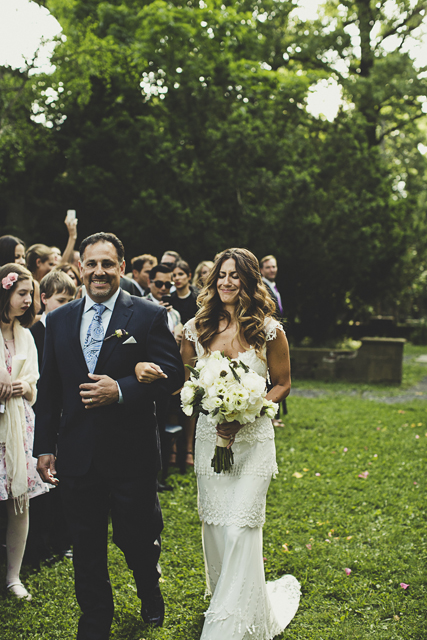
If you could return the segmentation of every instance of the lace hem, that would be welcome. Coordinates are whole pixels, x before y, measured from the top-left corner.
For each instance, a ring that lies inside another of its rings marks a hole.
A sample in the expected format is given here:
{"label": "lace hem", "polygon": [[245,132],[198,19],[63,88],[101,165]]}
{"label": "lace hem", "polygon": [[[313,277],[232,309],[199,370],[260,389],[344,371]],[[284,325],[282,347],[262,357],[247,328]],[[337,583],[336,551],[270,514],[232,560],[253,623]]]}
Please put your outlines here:
{"label": "lace hem", "polygon": [[[274,440],[275,436],[271,420],[266,416],[262,416],[256,419],[253,423],[249,423],[243,426],[241,430],[237,433],[235,443],[244,442],[251,444],[258,442],[264,442],[268,440]],[[198,419],[196,430],[196,439],[203,441],[216,442],[216,429],[208,421],[205,415],[201,414]]]}
{"label": "lace hem", "polygon": [[252,476],[256,476],[264,479],[268,479],[271,477],[276,478],[279,473],[279,470],[276,462],[268,466],[263,465],[261,460],[258,464],[250,463],[252,464],[233,464],[232,468],[228,471],[220,474],[215,473],[210,463],[208,464],[198,464],[195,461],[194,471],[197,476],[214,477],[219,479],[222,476],[229,477]]}
{"label": "lace hem", "polygon": [[[262,528],[265,522],[265,509],[266,501],[265,490],[262,488],[254,494],[243,494],[239,491],[236,496],[232,490],[216,491],[212,489],[212,483],[205,484],[199,481],[199,495],[198,512],[201,521],[209,525],[226,526],[234,525],[239,527]],[[266,483],[268,488],[268,479]]]}
{"label": "lace hem", "polygon": [[[222,625],[227,626],[228,619],[233,619],[233,626],[237,636],[242,640],[272,640],[288,626],[297,611],[301,595],[300,584],[294,576],[287,574],[275,581],[265,583],[268,601],[265,601],[265,596],[262,590],[258,593],[254,606],[251,598],[251,612],[248,612],[246,607],[236,607],[232,589],[236,585],[230,584],[230,602],[234,604],[223,608],[210,606],[205,615],[205,625],[215,625],[215,631],[221,630]],[[209,638],[210,631],[208,627],[202,634]],[[258,590],[256,585],[251,585],[252,593]],[[247,622],[251,617],[256,619],[251,624]]]}

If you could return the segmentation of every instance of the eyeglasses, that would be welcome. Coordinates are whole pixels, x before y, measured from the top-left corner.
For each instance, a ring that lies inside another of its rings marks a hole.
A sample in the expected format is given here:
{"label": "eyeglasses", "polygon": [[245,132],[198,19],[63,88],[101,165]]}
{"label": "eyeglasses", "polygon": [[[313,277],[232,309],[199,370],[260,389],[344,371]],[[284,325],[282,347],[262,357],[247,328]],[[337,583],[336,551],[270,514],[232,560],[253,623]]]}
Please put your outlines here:
{"label": "eyeglasses", "polygon": [[156,280],[155,279],[154,284],[158,289],[160,289],[163,287],[167,287],[165,288],[170,289],[172,286],[172,282],[168,281],[163,281]]}

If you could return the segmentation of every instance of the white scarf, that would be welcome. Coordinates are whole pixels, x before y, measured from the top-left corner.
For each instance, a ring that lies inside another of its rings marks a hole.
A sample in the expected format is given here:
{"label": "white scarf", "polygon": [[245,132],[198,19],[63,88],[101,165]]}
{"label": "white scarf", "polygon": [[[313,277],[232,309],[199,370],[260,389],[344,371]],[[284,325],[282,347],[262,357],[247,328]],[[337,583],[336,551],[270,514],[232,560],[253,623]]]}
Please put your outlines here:
{"label": "white scarf", "polygon": [[[24,506],[28,506],[28,485],[25,450],[24,446],[26,431],[25,412],[22,397],[13,397],[5,402],[5,412],[0,415],[0,443],[5,443],[5,458],[8,483],[11,497],[15,499],[21,513]],[[14,342],[16,355],[26,356],[26,360],[19,376],[19,380],[26,381],[30,386],[32,393],[30,404],[34,404],[36,397],[36,383],[39,377],[37,351],[33,338],[29,330],[22,327],[18,320],[13,323]],[[4,339],[0,330],[0,367],[6,368]]]}

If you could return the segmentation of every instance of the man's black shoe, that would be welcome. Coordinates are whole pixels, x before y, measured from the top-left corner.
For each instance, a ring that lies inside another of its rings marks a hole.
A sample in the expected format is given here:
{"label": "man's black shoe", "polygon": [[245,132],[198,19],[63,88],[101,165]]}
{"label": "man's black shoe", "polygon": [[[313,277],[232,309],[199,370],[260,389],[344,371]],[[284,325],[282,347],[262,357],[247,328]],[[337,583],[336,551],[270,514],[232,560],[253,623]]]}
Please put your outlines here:
{"label": "man's black shoe", "polygon": [[166,483],[164,483],[158,482],[158,492],[171,491],[173,491],[173,487],[170,485]]}
{"label": "man's black shoe", "polygon": [[155,627],[160,627],[163,625],[165,609],[164,601],[158,585],[157,585],[152,594],[142,602],[141,611],[141,615],[145,623],[153,625]]}

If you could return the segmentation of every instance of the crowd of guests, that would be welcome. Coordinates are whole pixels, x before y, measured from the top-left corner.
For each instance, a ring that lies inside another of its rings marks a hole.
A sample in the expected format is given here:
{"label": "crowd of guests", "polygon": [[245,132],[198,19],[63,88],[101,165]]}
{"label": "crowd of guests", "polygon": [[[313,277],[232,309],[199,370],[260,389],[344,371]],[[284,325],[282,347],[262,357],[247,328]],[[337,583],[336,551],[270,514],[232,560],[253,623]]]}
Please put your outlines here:
{"label": "crowd of guests", "polygon": [[[31,407],[36,396],[35,385],[42,362],[46,316],[59,307],[85,295],[79,269],[79,252],[75,250],[77,235],[77,220],[65,220],[70,238],[63,253],[57,248],[38,243],[27,248],[22,240],[12,235],[0,236],[0,413],[5,403],[17,398],[23,398],[22,431],[24,435],[23,448],[20,452],[23,468],[31,466],[32,442],[34,435],[34,416]],[[32,598],[18,578],[25,551],[27,561],[36,567],[44,560],[56,557],[72,558],[70,539],[60,505],[60,486],[53,491],[38,478],[36,472],[26,479],[31,489],[20,504],[22,495],[11,492],[6,448],[13,450],[10,432],[5,436],[0,426],[0,506],[7,515],[5,543],[7,556],[7,587],[18,598]],[[121,288],[133,295],[142,297],[166,309],[169,328],[179,346],[181,342],[185,323],[196,315],[197,298],[215,262],[207,260],[199,263],[193,272],[189,264],[176,251],[166,251],[159,260],[156,256],[146,253],[131,258],[129,272],[119,280]],[[161,440],[168,459],[163,459],[163,469],[177,463],[180,456],[185,465],[194,466],[193,453],[195,418],[187,418],[180,410],[178,395],[156,408]],[[277,261],[271,254],[260,261],[261,272],[276,305],[278,315],[283,316],[282,300],[275,284]],[[12,358],[20,350],[26,349],[26,382],[7,384],[12,375]],[[166,424],[171,421],[182,425],[184,432],[181,449],[174,443],[172,449],[166,446]],[[19,320],[19,326],[30,328],[35,345],[17,346],[17,336],[10,333],[15,318]],[[159,490],[168,490],[165,471],[159,483]],[[30,298],[34,299],[34,313],[29,314]],[[31,496],[30,509],[20,507]],[[32,408],[37,415],[37,401]],[[12,287],[18,279],[20,287]]]}

